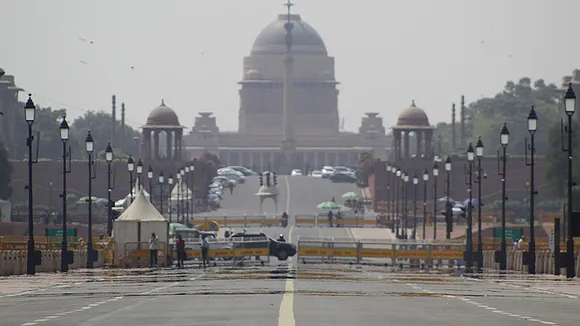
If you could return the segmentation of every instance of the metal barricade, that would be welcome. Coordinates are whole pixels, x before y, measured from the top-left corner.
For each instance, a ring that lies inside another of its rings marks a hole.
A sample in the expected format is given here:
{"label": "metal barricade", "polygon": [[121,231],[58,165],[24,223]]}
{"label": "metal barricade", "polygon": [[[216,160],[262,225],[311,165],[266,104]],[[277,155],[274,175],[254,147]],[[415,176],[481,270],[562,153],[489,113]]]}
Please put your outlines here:
{"label": "metal barricade", "polygon": [[297,227],[314,227],[318,226],[317,221],[317,214],[313,213],[299,213],[301,214],[296,214],[294,215],[295,219],[295,224],[293,224]]}
{"label": "metal barricade", "polygon": [[262,227],[269,226],[281,226],[281,213],[273,213],[271,214],[265,213],[263,214],[225,215],[195,214],[190,220],[191,224],[198,225],[206,224],[210,222],[214,222],[221,226],[228,227],[245,227],[258,226]]}
{"label": "metal barricade", "polygon": [[[132,267],[144,267],[150,265],[150,257],[149,242],[128,242],[124,244],[124,254],[122,258],[124,260],[119,264],[125,268]],[[167,266],[167,261],[166,242],[158,242],[157,261],[157,266]]]}
{"label": "metal barricade", "polygon": [[[209,241],[208,260],[214,264],[225,263],[240,264],[240,262],[246,263],[252,261],[261,264],[270,261],[269,240],[250,240],[239,238],[231,239],[212,239]],[[201,243],[190,244],[186,243],[186,254],[187,260],[196,260],[201,261]],[[177,258],[177,254],[175,250],[171,253],[175,261]],[[261,257],[266,257],[265,261]]]}
{"label": "metal barricade", "polygon": [[444,266],[443,262],[453,265],[461,265],[466,245],[461,241],[444,241],[440,242],[428,240],[362,240],[327,238],[308,238],[298,237],[298,260],[304,263],[315,261],[326,263],[344,263],[371,264],[418,267],[433,267]]}

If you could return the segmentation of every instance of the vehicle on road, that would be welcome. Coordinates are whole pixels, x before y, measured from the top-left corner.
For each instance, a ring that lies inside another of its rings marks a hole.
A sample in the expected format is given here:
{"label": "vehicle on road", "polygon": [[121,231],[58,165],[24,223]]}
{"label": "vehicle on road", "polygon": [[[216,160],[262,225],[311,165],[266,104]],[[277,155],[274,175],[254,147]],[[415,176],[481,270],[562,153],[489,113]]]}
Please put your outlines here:
{"label": "vehicle on road", "polygon": [[294,169],[293,171],[292,169],[291,176],[301,176],[303,175],[301,170],[299,169]]}
{"label": "vehicle on road", "polygon": [[356,177],[349,174],[343,173],[334,173],[333,175],[328,178],[333,182],[337,182],[337,183],[341,182],[354,183],[358,180],[357,179]]}
{"label": "vehicle on road", "polygon": [[318,178],[322,178],[323,173],[322,172],[321,170],[314,170],[308,175],[311,177]]}
{"label": "vehicle on road", "polygon": [[[263,240],[268,242],[269,252],[270,256],[276,257],[280,260],[283,261],[288,259],[288,257],[293,257],[297,252],[296,246],[294,244],[283,242],[278,241],[272,238],[261,232],[257,233],[239,232],[231,235],[230,239],[241,239],[240,243],[234,240],[234,246],[237,248],[245,248],[243,241],[258,241]],[[248,243],[248,245],[254,245],[256,244]]]}
{"label": "vehicle on road", "polygon": [[330,166],[324,166],[322,169],[322,178],[330,178],[335,172],[334,168]]}
{"label": "vehicle on road", "polygon": [[257,175],[257,173],[243,166],[229,166],[225,169],[229,169],[234,170],[240,172],[245,176],[253,176]]}

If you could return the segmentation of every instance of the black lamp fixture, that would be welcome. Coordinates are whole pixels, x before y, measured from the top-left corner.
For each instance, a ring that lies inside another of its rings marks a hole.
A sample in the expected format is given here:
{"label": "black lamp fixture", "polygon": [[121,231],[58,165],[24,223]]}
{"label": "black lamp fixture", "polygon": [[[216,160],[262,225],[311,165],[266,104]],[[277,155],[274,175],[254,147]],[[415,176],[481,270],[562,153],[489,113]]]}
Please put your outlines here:
{"label": "black lamp fixture", "polygon": [[473,195],[472,191],[473,185],[473,167],[475,156],[475,151],[471,142],[470,142],[466,153],[468,164],[468,172],[467,170],[468,178],[467,184],[468,188],[467,223],[466,252],[466,271],[469,273],[473,272],[473,218],[472,220]]}
{"label": "black lamp fixture", "polygon": [[154,175],[153,170],[151,165],[149,165],[147,172],[147,177],[149,181],[149,190],[150,202],[153,203],[153,194],[152,185],[153,173]]}
{"label": "black lamp fixture", "polygon": [[172,197],[172,193],[173,189],[172,186],[174,182],[173,176],[174,175],[170,174],[167,181],[169,186],[169,200],[168,204],[169,208],[169,221],[171,224],[172,218],[172,212],[173,208]]}
{"label": "black lamp fixture", "polygon": [[446,173],[446,212],[446,238],[448,241],[451,237],[451,235],[453,224],[453,220],[452,209],[450,201],[450,184],[451,166],[451,162],[450,157],[448,154],[444,162],[444,166]]}
{"label": "black lamp fixture", "polygon": [[413,190],[414,194],[413,203],[413,228],[412,239],[415,240],[416,238],[417,218],[416,214],[417,198],[417,193],[418,177],[416,173],[414,173],[412,181],[413,183]]}
{"label": "black lamp fixture", "polygon": [[481,160],[483,156],[483,152],[484,146],[481,140],[481,137],[479,137],[475,148],[475,152],[477,159],[477,171],[476,175],[477,177],[475,182],[478,184],[478,197],[477,201],[478,209],[478,249],[477,247],[478,272],[481,273],[483,272],[483,253],[482,230],[482,207],[483,203],[481,202],[482,190],[481,183],[482,185],[482,175],[483,171],[482,167]]}
{"label": "black lamp fixture", "polygon": [[574,228],[573,213],[573,202],[572,195],[573,197],[572,161],[573,156],[572,149],[573,144],[572,141],[572,116],[575,112],[576,102],[576,98],[575,93],[572,87],[572,83],[569,83],[564,99],[565,109],[568,120],[566,131],[568,135],[568,148],[562,148],[568,155],[568,172],[567,195],[567,224],[568,228],[566,246],[566,259],[565,263],[566,267],[566,274],[567,278],[571,278],[575,277],[574,249],[574,243],[573,236],[580,236]]}
{"label": "black lamp fixture", "polygon": [[127,162],[127,166],[129,173],[130,178],[129,181],[130,191],[130,195],[131,203],[132,203],[134,199],[134,195],[133,190],[134,190],[133,179],[133,172],[135,168],[134,160],[131,155],[130,155]]}
{"label": "black lamp fixture", "polygon": [[34,137],[32,133],[32,125],[35,120],[35,115],[36,107],[31,98],[31,93],[24,107],[25,115],[25,119],[28,126],[28,136],[26,140],[26,144],[28,148],[28,183],[25,188],[28,190],[28,230],[27,253],[27,275],[35,275],[36,258],[37,256],[34,239],[34,212],[33,189],[34,188],[33,181],[33,166],[36,162],[33,156],[33,145]]}
{"label": "black lamp fixture", "polygon": [[88,155],[88,197],[87,201],[88,205],[88,228],[87,251],[87,257],[86,268],[93,268],[94,257],[93,257],[92,224],[92,180],[94,179],[93,170],[93,161],[92,156],[94,149],[94,140],[92,136],[89,130],[85,140],[85,149]]}
{"label": "black lamp fixture", "polygon": [[439,173],[439,169],[437,160],[435,160],[432,172],[433,174],[433,189],[434,187],[433,194],[433,228],[434,226],[433,233],[433,239],[436,240],[437,238],[437,181]]}
{"label": "black lamp fixture", "polygon": [[113,150],[110,141],[106,147],[105,154],[105,159],[107,163],[107,174],[108,178],[107,183],[107,193],[108,198],[107,213],[108,216],[107,221],[107,232],[108,236],[112,236],[113,222],[112,210],[113,206],[112,197],[111,190],[112,192],[111,177],[112,173],[111,170],[111,166],[113,159]]}
{"label": "black lamp fixture", "polygon": [[497,172],[501,176],[502,188],[502,197],[501,220],[501,227],[502,229],[500,247],[500,273],[505,273],[507,268],[507,255],[506,232],[506,224],[505,207],[505,203],[507,199],[506,194],[506,164],[507,156],[506,150],[508,145],[509,139],[509,131],[505,122],[500,132],[500,143],[502,147],[503,153],[501,157],[502,163],[502,172]]}
{"label": "black lamp fixture", "polygon": [[[68,208],[67,205],[67,176],[71,171],[71,152],[69,147],[67,152],[67,141],[69,140],[70,132],[68,123],[65,116],[62,120],[59,129],[60,136],[63,147],[63,167],[62,180],[63,184],[62,189],[62,230],[61,257],[61,272],[67,272],[69,267],[69,263],[71,263],[72,254],[68,249],[67,213]],[[69,163],[67,167],[67,157],[69,161]]]}

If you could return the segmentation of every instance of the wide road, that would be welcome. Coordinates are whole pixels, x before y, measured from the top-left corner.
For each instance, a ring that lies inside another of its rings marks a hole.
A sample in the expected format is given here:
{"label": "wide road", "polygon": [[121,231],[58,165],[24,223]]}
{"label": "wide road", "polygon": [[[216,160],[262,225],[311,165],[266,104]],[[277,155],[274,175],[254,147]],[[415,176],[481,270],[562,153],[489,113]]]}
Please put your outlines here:
{"label": "wide road", "polygon": [[[0,325],[12,326],[103,325],[111,326],[152,325],[278,325],[291,326],[330,325],[334,326],[371,325],[463,325],[478,326],[501,325],[580,325],[580,281],[574,280],[555,290],[546,289],[551,283],[555,289],[562,281],[549,278],[533,278],[513,277],[498,279],[493,273],[482,279],[471,279],[448,273],[404,272],[388,267],[301,263],[291,259],[284,263],[272,258],[270,265],[235,267],[224,265],[202,269],[193,263],[181,270],[172,268],[119,270],[77,270],[67,274],[39,274],[33,277],[23,276],[0,278]],[[346,191],[356,190],[350,185],[332,184],[328,181],[298,177],[279,177],[280,210],[287,210],[291,216],[296,212],[315,212],[315,205],[334,196],[337,200]],[[272,228],[258,228],[272,236],[283,233],[291,243],[299,237],[332,236],[344,238],[366,237],[364,229],[276,227]],[[256,184],[249,178],[248,183],[237,188],[234,194],[224,196],[224,209],[216,214],[256,213]],[[365,229],[376,233],[382,230]]]}
{"label": "wide road", "polygon": [[[441,274],[398,273],[383,269],[336,266],[301,266],[286,271],[286,266],[236,269],[216,268],[201,270],[197,268],[118,271],[76,271],[66,275],[40,275],[33,277],[22,276],[0,279],[0,306],[1,326],[66,325],[149,326],[166,325],[330,325],[334,326],[369,325],[469,325],[478,326],[501,325],[580,325],[579,296],[546,291],[523,285],[512,285],[513,281],[489,279],[476,280]],[[569,286],[580,287],[578,281]]]}

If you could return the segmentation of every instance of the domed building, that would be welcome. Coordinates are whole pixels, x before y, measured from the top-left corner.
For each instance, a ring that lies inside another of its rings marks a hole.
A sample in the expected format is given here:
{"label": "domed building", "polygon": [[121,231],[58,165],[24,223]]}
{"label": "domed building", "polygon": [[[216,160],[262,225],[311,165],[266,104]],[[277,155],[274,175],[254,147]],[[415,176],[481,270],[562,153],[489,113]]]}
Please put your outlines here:
{"label": "domed building", "polygon": [[[373,152],[376,157],[385,158],[392,142],[385,132],[382,119],[375,113],[368,113],[363,119],[358,133],[341,131],[338,104],[338,83],[335,77],[334,58],[329,55],[325,44],[320,34],[298,14],[282,14],[270,23],[257,35],[249,55],[243,59],[242,79],[240,83],[239,132],[220,132],[216,119],[211,112],[200,113],[190,133],[184,137],[186,156],[195,157],[206,151],[217,153],[223,165],[242,165],[264,170],[277,164],[282,156],[281,145],[284,135],[284,114],[285,106],[291,110],[292,164],[293,168],[320,168],[324,165],[343,165],[352,166],[357,164],[359,154],[364,151]],[[288,45],[286,24],[291,22],[290,40],[292,45]],[[288,71],[288,60],[292,60],[291,71]],[[291,87],[291,93],[285,87],[287,81]]]}
{"label": "domed building", "polygon": [[[180,125],[178,117],[174,110],[164,104],[164,100],[162,100],[160,105],[152,109],[147,117],[146,124],[142,126],[143,134],[143,157],[146,159],[158,160],[165,159],[182,159],[183,147],[183,130],[185,127]],[[166,145],[160,147],[160,138],[166,141]]]}
{"label": "domed building", "polygon": [[409,159],[411,156],[411,134],[413,134],[416,142],[415,153],[416,157],[421,158],[421,157],[428,158],[432,156],[432,139],[434,127],[430,125],[428,117],[424,110],[416,106],[413,99],[411,106],[403,110],[398,117],[397,124],[392,127],[394,142],[394,151],[392,159],[396,160],[403,159]]}

